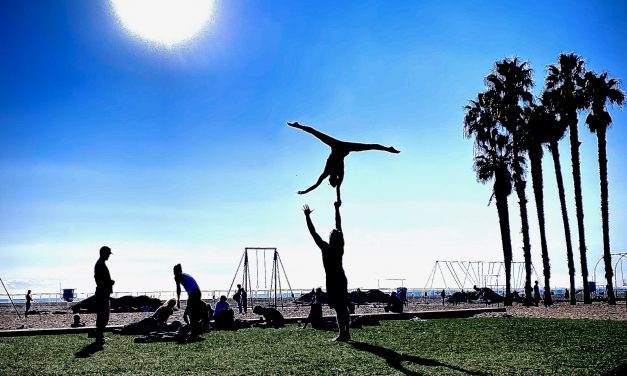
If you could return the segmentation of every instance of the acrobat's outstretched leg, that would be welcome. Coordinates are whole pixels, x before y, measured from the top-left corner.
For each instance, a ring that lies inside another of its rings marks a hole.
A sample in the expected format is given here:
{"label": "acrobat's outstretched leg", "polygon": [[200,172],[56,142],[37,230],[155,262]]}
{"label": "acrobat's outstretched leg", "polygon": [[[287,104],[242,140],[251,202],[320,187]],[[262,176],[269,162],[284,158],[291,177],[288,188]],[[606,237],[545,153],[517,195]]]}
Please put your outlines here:
{"label": "acrobat's outstretched leg", "polygon": [[393,147],[388,147],[378,144],[369,144],[349,142],[343,142],[343,146],[352,152],[366,151],[371,150],[375,150],[384,151],[392,153],[401,153]]}
{"label": "acrobat's outstretched leg", "polygon": [[292,127],[300,129],[306,132],[311,134],[332,148],[342,143],[343,142],[318,131],[312,127],[300,125],[298,122],[291,122],[293,123],[288,122],[287,124]]}

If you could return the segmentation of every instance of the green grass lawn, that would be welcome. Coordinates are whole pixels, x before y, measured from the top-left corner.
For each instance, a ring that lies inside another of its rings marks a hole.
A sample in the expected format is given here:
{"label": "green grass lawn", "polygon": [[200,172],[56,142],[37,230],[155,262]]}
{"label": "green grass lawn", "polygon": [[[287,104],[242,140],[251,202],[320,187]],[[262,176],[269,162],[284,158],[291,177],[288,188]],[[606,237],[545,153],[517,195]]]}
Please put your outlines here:
{"label": "green grass lawn", "polygon": [[627,359],[627,323],[619,321],[567,320],[501,318],[459,319],[420,321],[386,321],[381,325],[352,331],[353,343],[337,343],[328,341],[335,333],[298,329],[294,324],[280,330],[255,328],[229,332],[212,332],[204,335],[205,341],[186,344],[166,343],[135,344],[132,336],[110,335],[103,351],[96,352],[87,358],[78,358],[73,355],[92,341],[84,335],[68,335],[0,338],[0,375],[41,374],[52,375],[91,374],[175,374],[258,375],[447,375],[475,374],[480,375],[535,375],[544,374],[567,375],[601,375],[613,370],[614,374],[625,374]]}

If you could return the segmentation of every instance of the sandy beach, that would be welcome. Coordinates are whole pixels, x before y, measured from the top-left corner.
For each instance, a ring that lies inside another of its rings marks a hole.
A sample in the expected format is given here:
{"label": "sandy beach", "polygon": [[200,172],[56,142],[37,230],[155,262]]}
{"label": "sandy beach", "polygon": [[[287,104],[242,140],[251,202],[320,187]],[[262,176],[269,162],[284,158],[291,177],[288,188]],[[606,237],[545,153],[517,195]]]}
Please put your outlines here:
{"label": "sandy beach", "polygon": [[[516,304],[511,307],[506,307],[507,311],[503,313],[489,313],[476,315],[475,317],[503,316],[520,317],[604,320],[627,320],[627,307],[624,301],[615,306],[611,306],[606,303],[596,302],[590,305],[578,304],[573,306],[565,302],[559,302],[550,307],[526,307]],[[24,304],[15,304],[20,316],[15,311],[11,304],[0,304],[0,330],[11,330],[21,328],[66,328],[70,326],[73,315],[71,310],[66,310],[65,303],[42,303],[33,305],[32,309],[36,312],[24,319]],[[412,312],[477,308],[484,308],[485,304],[461,304],[457,305],[434,303],[411,303],[404,312]],[[136,313],[111,313],[109,325],[123,325],[140,320],[150,315],[150,312],[138,312]],[[300,317],[307,316],[310,307],[290,305],[278,309],[287,317]],[[362,305],[356,308],[355,313],[363,314],[384,313],[383,305]],[[88,326],[95,325],[96,314],[80,314],[81,320]],[[236,312],[235,317],[239,319],[255,319],[260,318],[249,309],[247,314],[240,314]],[[183,309],[175,311],[169,321],[176,320],[182,321]],[[325,306],[324,315],[334,315],[334,311]]]}

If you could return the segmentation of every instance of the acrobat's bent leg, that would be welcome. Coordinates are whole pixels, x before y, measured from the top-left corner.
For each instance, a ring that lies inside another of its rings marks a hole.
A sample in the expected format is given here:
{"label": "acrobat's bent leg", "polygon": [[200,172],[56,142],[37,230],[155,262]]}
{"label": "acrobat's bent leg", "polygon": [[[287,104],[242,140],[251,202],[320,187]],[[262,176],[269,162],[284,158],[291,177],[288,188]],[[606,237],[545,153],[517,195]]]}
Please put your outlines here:
{"label": "acrobat's bent leg", "polygon": [[303,191],[299,191],[296,193],[301,194],[305,194],[318,187],[327,176],[329,176],[329,174],[325,169],[318,179],[316,183],[310,187]]}

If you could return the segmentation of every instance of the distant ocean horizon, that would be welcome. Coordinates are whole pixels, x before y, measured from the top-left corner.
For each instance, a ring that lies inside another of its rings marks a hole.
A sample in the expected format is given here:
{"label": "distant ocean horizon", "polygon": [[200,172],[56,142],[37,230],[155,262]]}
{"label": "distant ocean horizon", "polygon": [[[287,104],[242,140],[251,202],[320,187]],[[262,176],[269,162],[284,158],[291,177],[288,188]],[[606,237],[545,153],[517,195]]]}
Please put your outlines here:
{"label": "distant ocean horizon", "polygon": [[[407,297],[410,299],[439,297],[443,289],[449,295],[463,289],[448,287],[433,287],[431,288],[407,288]],[[176,296],[176,291],[144,291],[122,292],[113,292],[112,297],[118,297],[130,295],[134,296],[145,295],[165,300]],[[36,303],[60,303],[65,301],[63,292],[47,292],[45,293],[33,293],[31,294]],[[287,299],[298,298],[303,295],[309,293],[312,289],[294,289],[290,291],[284,290],[276,293],[277,299]],[[234,288],[230,292],[226,289],[221,290],[214,290],[202,291],[204,300],[217,300],[222,295],[227,295],[235,293]],[[0,304],[4,304],[11,303],[11,299],[16,304],[25,304],[25,294],[19,294],[11,294],[11,298],[6,294],[0,294]],[[248,294],[257,299],[267,299],[275,294],[267,289],[253,290]],[[74,294],[71,302],[77,302],[93,295],[93,292],[83,292],[72,289]],[[377,289],[387,293],[394,291],[400,292],[400,288],[371,288],[373,289],[359,288],[363,291]],[[553,295],[562,296],[565,294],[567,288],[554,288],[552,291]],[[627,287],[615,288],[621,298],[627,291]],[[604,288],[596,287],[595,295],[604,295],[606,292]],[[511,290],[524,294],[524,287]],[[494,289],[499,294],[504,295],[504,289]],[[186,299],[186,295],[183,291],[182,298]],[[348,291],[356,291],[356,288]],[[542,288],[539,292],[543,293]]]}

